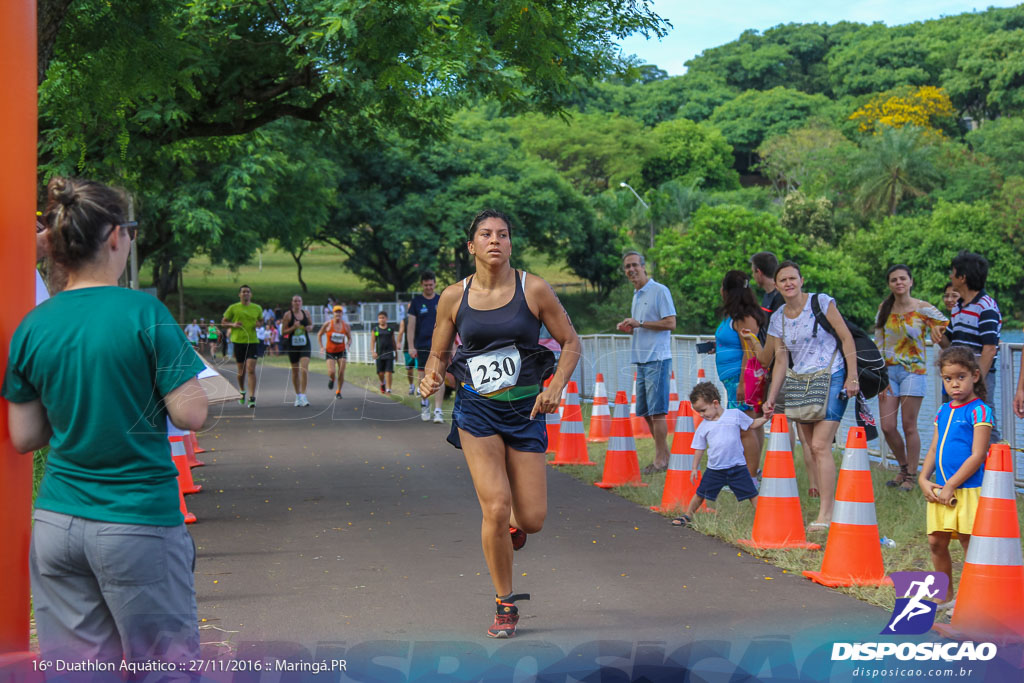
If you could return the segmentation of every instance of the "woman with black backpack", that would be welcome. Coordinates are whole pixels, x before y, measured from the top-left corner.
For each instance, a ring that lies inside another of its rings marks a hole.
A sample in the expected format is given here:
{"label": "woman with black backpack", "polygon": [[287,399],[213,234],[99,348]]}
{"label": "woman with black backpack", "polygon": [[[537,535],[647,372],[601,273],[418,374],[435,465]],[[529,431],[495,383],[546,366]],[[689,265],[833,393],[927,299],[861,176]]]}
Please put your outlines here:
{"label": "woman with black backpack", "polygon": [[[824,294],[809,294],[802,291],[803,281],[798,264],[784,260],[775,273],[776,285],[786,304],[774,312],[769,321],[767,342],[762,349],[751,331],[744,330],[744,338],[753,345],[762,364],[774,363],[771,385],[763,406],[764,414],[770,415],[780,394],[784,396],[786,417],[796,422],[803,448],[810,450],[819,491],[809,490],[809,496],[821,498],[817,519],[808,525],[808,532],[827,531],[832,517],[837,475],[832,446],[848,400],[859,392],[855,342],[832,297]],[[816,309],[820,310],[832,330],[824,329]]]}
{"label": "woman with black backpack", "polygon": [[[887,443],[900,467],[900,473],[886,484],[908,492],[916,489],[917,473],[921,442],[917,426],[918,416],[926,389],[926,355],[925,342],[933,328],[943,329],[948,323],[948,319],[929,303],[909,296],[914,283],[909,266],[898,264],[887,269],[886,278],[891,294],[880,304],[874,326],[876,342],[884,357],[890,385],[878,395],[880,426]],[[902,412],[903,436],[898,430],[898,416]]]}

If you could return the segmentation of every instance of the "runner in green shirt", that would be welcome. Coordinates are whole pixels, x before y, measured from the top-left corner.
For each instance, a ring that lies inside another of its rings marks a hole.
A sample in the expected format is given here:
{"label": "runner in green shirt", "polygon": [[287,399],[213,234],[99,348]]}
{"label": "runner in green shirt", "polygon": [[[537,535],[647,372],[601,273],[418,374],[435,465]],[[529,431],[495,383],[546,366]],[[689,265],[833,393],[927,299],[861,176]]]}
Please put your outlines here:
{"label": "runner in green shirt", "polygon": [[241,285],[239,292],[239,302],[228,307],[223,315],[222,325],[230,330],[230,340],[233,344],[237,370],[238,383],[241,393],[240,404],[245,405],[246,401],[245,397],[247,380],[250,391],[248,402],[249,408],[255,408],[257,350],[259,345],[255,329],[262,315],[262,307],[252,302],[252,291],[248,285]]}

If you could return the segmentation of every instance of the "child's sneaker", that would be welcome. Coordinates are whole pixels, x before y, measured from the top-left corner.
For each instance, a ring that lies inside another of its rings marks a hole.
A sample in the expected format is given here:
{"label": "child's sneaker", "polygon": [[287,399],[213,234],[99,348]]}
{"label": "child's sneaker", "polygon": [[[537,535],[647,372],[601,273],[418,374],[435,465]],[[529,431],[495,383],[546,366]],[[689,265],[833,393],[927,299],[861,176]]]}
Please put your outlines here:
{"label": "child's sneaker", "polygon": [[519,618],[518,608],[513,604],[517,600],[529,600],[529,594],[514,594],[504,599],[496,598],[496,614],[494,622],[487,632],[488,636],[494,638],[513,638],[516,634],[516,629]]}
{"label": "child's sneaker", "polygon": [[525,545],[527,538],[527,534],[521,529],[514,527],[509,527],[512,542],[513,550],[516,551],[520,550]]}

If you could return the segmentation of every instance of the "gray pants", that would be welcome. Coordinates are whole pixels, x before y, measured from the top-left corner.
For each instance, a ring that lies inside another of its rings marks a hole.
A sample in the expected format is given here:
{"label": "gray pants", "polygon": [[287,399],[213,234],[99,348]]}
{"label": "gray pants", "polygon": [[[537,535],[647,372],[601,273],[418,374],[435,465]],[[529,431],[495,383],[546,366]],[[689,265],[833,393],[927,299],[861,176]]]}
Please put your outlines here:
{"label": "gray pants", "polygon": [[[177,673],[161,672],[159,680],[190,680],[187,663],[199,657],[199,640],[194,582],[195,546],[184,525],[173,527],[105,523],[40,509],[35,510],[30,555],[31,586],[41,654],[44,659],[113,663],[110,680],[119,680],[122,657],[128,664],[161,661],[185,663]],[[100,673],[92,680],[106,680],[106,676]]]}

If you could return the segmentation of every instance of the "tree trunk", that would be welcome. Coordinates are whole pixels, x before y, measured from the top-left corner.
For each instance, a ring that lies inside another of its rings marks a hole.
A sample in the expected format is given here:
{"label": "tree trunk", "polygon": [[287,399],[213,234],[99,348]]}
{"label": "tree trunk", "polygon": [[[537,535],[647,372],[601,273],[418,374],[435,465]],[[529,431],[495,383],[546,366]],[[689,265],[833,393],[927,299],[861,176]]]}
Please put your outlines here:
{"label": "tree trunk", "polygon": [[159,260],[154,263],[153,285],[157,288],[157,297],[162,301],[166,303],[167,296],[177,291],[178,287],[178,277],[181,270],[181,266],[175,266],[173,262],[164,260]]}
{"label": "tree trunk", "polygon": [[301,260],[302,256],[302,251],[297,256],[294,252],[291,255],[297,266],[297,277],[303,293],[308,293],[308,287],[302,277],[302,272],[303,268]]}
{"label": "tree trunk", "polygon": [[49,63],[52,58],[57,37],[64,23],[69,8],[74,0],[38,0],[37,9],[37,33],[38,85],[43,83]]}

